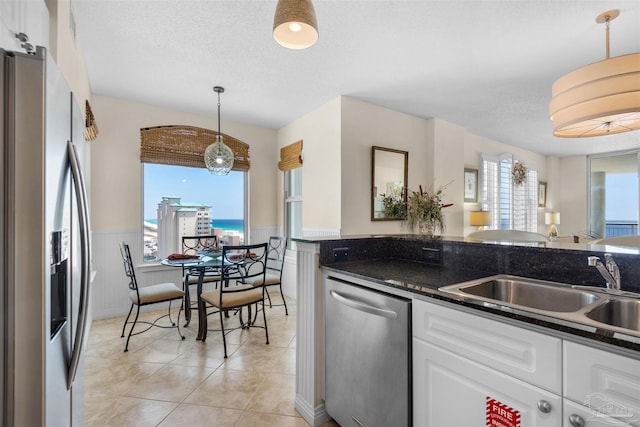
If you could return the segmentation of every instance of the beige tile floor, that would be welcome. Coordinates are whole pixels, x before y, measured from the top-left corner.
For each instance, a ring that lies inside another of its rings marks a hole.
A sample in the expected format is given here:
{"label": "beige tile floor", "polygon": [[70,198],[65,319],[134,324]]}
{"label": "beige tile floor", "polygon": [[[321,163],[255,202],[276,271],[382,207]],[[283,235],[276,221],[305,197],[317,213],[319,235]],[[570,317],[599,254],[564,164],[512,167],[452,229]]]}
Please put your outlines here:
{"label": "beige tile floor", "polygon": [[[184,341],[180,339],[175,329],[154,328],[131,339],[128,353],[123,352],[126,338],[120,338],[124,317],[93,321],[85,362],[85,423],[86,427],[101,426],[151,426],[270,427],[303,427],[309,425],[294,409],[295,387],[295,300],[287,299],[290,316],[285,316],[283,307],[266,308],[270,344],[266,346],[264,329],[236,330],[227,335],[228,358],[224,360],[221,334],[217,331],[210,331],[205,343],[196,341],[197,319],[195,315],[190,326],[181,329],[186,337]],[[219,315],[209,316],[209,328],[219,327]],[[237,316],[231,316],[229,325],[238,325]],[[157,317],[157,312],[144,315],[146,319]],[[338,426],[331,421],[324,426]],[[275,301],[281,297],[276,293]]]}

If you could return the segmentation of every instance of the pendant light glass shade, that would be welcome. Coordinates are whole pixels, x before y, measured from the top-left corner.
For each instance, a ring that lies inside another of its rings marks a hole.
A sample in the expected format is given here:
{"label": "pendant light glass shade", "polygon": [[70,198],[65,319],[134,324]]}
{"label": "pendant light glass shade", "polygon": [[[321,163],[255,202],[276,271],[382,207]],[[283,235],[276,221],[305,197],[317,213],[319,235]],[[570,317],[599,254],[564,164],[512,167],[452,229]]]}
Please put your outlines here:
{"label": "pendant light glass shade", "polygon": [[228,146],[223,143],[223,137],[219,134],[217,134],[215,143],[209,145],[205,151],[205,163],[210,173],[217,175],[227,175],[233,166],[234,160],[234,153]]}
{"label": "pendant light glass shade", "polygon": [[552,98],[549,108],[554,135],[560,137],[583,137],[600,136],[625,132],[640,129],[640,53],[632,54],[609,58],[609,22],[619,15],[617,9],[602,14],[595,20],[599,23],[607,23],[606,59],[580,68],[558,79],[552,86]]}
{"label": "pendant light glass shade", "polygon": [[220,93],[224,93],[224,88],[216,86],[212,89],[218,94],[218,131],[215,142],[207,147],[204,154],[204,159],[206,167],[211,174],[220,175],[227,175],[233,166],[234,162],[234,155],[233,150],[223,143],[223,138],[220,129]]}
{"label": "pendant light glass shade", "polygon": [[279,0],[276,9],[273,26],[273,37],[281,46],[291,49],[304,49],[314,45],[318,38],[318,32],[315,11],[311,0]]}

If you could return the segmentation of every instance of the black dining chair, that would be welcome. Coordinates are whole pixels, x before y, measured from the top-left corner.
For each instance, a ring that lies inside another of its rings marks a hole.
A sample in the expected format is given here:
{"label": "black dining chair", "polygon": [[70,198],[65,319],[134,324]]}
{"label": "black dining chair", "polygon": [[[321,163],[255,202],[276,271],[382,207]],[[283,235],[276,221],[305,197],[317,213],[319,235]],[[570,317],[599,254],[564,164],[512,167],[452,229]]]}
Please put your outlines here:
{"label": "black dining chair", "polygon": [[[182,246],[182,255],[198,255],[205,252],[214,252],[219,250],[218,245],[218,240],[216,235],[203,235],[199,236],[183,236],[181,240]],[[183,266],[183,275],[185,287],[197,284],[199,280],[200,270],[191,268],[187,266]],[[207,268],[204,272],[203,279],[203,283],[215,283],[220,281],[220,270],[217,268]]]}
{"label": "black dining chair", "polygon": [[[129,281],[128,286],[130,290],[129,295],[131,302],[131,307],[123,326],[121,337],[124,337],[127,324],[132,324],[128,334],[124,352],[128,352],[128,345],[131,337],[147,331],[153,327],[168,328],[176,328],[180,337],[184,340],[185,338],[181,333],[179,324],[180,310],[178,313],[178,318],[176,323],[171,320],[171,302],[178,300],[182,301],[184,297],[184,291],[180,289],[173,283],[162,283],[143,287],[139,287],[137,281],[133,264],[128,243],[121,242],[120,246],[120,250],[124,265],[125,275]],[[169,302],[168,312],[154,320],[153,322],[139,321],[140,306]],[[137,323],[141,323],[149,325],[146,329],[133,333]],[[156,323],[165,317],[169,317],[170,326],[160,325]],[[136,313],[133,321],[129,320],[135,305]]]}
{"label": "black dining chair", "polygon": [[[221,286],[215,290],[203,292],[199,289],[198,298],[199,328],[198,337],[204,342],[207,336],[208,327],[207,316],[207,304],[216,308],[220,318],[220,330],[222,334],[224,350],[224,357],[227,358],[226,334],[237,328],[249,328],[254,327],[265,328],[266,344],[269,344],[267,321],[264,308],[265,290],[264,285],[254,285],[248,282],[255,280],[264,284],[267,260],[267,243],[260,244],[229,246],[224,246],[222,252],[221,277]],[[236,328],[225,328],[224,324],[225,320],[224,314],[237,309],[241,314],[243,306],[248,308],[248,319],[245,323],[239,315],[240,325]],[[251,306],[255,306],[256,315],[261,306],[264,326],[258,326],[252,318],[251,311]]]}
{"label": "black dining chair", "polygon": [[[287,247],[287,237],[271,236],[268,243],[268,249],[266,271],[264,283],[260,283],[260,277],[248,280],[248,282],[255,286],[264,284],[266,293],[269,303],[269,307],[278,306],[284,306],[286,315],[288,315],[288,310],[283,292],[282,291],[282,276],[284,263]],[[272,304],[271,296],[268,291],[268,287],[278,287],[283,302],[280,304]]]}

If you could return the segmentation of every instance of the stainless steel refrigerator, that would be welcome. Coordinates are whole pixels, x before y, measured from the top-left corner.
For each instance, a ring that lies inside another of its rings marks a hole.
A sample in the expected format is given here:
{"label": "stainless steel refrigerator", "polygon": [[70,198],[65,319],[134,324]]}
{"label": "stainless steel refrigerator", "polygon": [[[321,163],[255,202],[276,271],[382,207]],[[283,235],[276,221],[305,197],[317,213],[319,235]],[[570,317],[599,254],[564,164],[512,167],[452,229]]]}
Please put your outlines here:
{"label": "stainless steel refrigerator", "polygon": [[38,48],[34,55],[0,50],[0,134],[2,138],[0,185],[2,196],[0,200],[0,275],[2,279],[0,330],[2,346],[2,421],[4,426],[82,426],[83,409],[82,352],[90,326],[89,299],[90,267],[90,231],[82,163],[84,121],[67,83],[45,48]]}

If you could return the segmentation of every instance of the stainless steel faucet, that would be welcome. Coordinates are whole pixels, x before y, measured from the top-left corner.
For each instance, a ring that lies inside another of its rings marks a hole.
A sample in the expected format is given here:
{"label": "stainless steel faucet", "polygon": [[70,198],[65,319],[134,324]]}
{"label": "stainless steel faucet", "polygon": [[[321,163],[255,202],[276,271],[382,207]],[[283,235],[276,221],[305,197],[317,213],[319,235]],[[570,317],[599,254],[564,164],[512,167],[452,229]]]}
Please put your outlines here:
{"label": "stainless steel faucet", "polygon": [[621,290],[621,279],[618,266],[610,253],[604,253],[605,263],[604,265],[598,256],[588,256],[588,265],[596,267],[604,279],[606,280],[607,288],[617,290]]}

